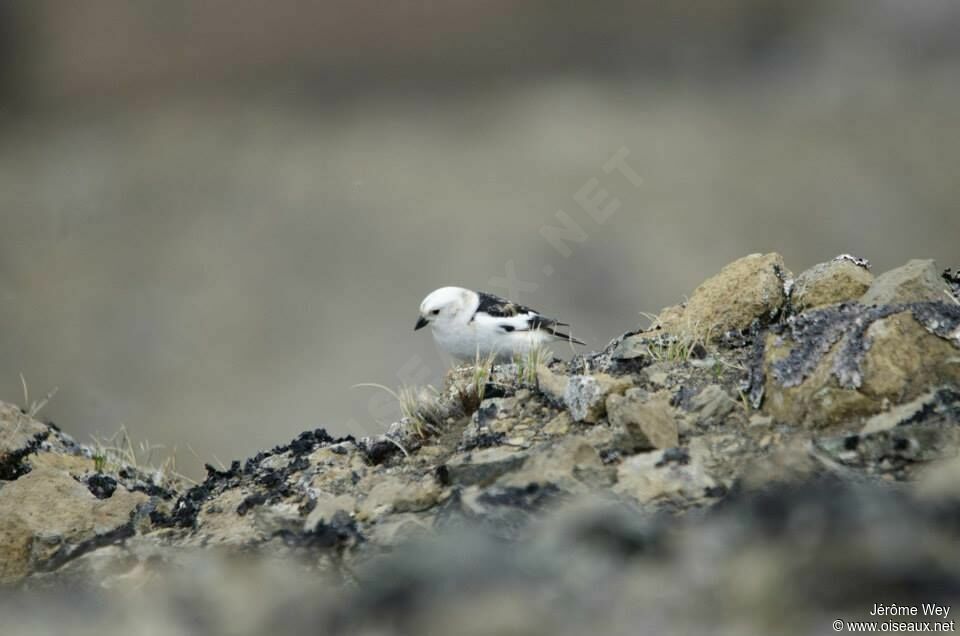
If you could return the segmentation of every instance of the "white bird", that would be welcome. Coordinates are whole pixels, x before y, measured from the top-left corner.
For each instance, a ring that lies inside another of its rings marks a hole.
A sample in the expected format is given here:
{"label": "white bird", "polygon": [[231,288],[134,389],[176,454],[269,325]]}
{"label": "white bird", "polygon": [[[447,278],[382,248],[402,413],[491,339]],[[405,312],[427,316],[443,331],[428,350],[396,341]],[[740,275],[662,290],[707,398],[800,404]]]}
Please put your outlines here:
{"label": "white bird", "polygon": [[444,351],[461,360],[473,360],[478,356],[482,359],[492,356],[499,361],[509,361],[516,355],[524,355],[533,348],[558,341],[584,345],[585,343],[567,334],[558,332],[556,328],[570,325],[544,317],[534,310],[493,295],[458,287],[443,287],[429,294],[420,305],[420,313],[414,331],[430,325],[437,345]]}

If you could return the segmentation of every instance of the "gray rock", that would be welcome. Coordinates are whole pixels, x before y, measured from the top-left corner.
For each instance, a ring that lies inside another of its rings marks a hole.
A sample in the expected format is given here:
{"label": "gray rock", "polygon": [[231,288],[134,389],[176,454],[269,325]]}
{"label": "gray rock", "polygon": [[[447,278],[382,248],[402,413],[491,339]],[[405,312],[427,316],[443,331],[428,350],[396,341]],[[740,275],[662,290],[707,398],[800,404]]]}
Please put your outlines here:
{"label": "gray rock", "polygon": [[579,422],[595,423],[606,415],[606,399],[608,395],[625,391],[632,384],[628,379],[616,378],[603,374],[586,376],[582,375],[575,375],[570,377],[564,393],[563,400],[572,418]]}
{"label": "gray rock", "polygon": [[505,473],[520,468],[527,459],[527,454],[511,447],[502,446],[471,451],[456,455],[445,464],[451,483],[459,485],[485,484],[493,481]]}
{"label": "gray rock", "polygon": [[569,379],[564,395],[564,402],[567,407],[572,418],[576,421],[587,421],[596,422],[603,414],[603,393],[599,383],[596,379],[590,376],[574,376]]}
{"label": "gray rock", "polygon": [[712,384],[707,386],[690,401],[691,411],[697,415],[699,420],[707,424],[720,423],[736,409],[741,405],[736,401],[719,385]]}
{"label": "gray rock", "polygon": [[866,305],[896,304],[923,301],[949,301],[949,289],[932,259],[921,260],[915,259],[902,266],[884,273],[875,279],[867,292],[861,297],[860,302]]}

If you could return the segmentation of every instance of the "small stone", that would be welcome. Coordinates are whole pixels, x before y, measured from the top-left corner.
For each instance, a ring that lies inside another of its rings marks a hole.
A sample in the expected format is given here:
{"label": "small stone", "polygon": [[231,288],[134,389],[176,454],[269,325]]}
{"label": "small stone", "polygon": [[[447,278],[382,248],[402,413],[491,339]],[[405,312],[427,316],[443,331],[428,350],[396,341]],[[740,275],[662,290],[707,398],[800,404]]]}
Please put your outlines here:
{"label": "small stone", "polygon": [[750,416],[748,424],[752,427],[770,427],[773,423],[773,417],[768,415],[764,415],[757,413],[755,413]]}
{"label": "small stone", "polygon": [[498,416],[498,419],[490,423],[489,428],[494,433],[501,433],[503,434],[511,432],[515,427],[517,423],[516,419]]}
{"label": "small stone", "polygon": [[606,413],[606,399],[608,395],[625,391],[632,384],[627,380],[603,374],[594,375],[578,375],[570,377],[563,398],[572,418],[578,422],[597,423]]}
{"label": "small stone", "polygon": [[701,421],[708,423],[720,423],[740,405],[732,399],[721,386],[713,384],[707,386],[690,401],[691,412],[696,413]]}
{"label": "small stone", "polygon": [[440,489],[434,478],[428,477],[416,482],[401,481],[394,479],[386,479],[376,484],[369,492],[366,498],[359,504],[358,517],[365,519],[372,519],[390,512],[414,512],[428,509],[435,504],[439,496]]}
{"label": "small stone", "polygon": [[655,387],[664,388],[669,386],[669,370],[667,363],[658,362],[648,366],[643,370],[643,374],[649,383]]}
{"label": "small stone", "polygon": [[612,394],[607,399],[607,412],[611,425],[622,429],[622,433],[618,436],[616,444],[618,449],[628,453],[653,449],[675,447],[679,443],[676,411],[669,405],[669,396],[663,396],[656,399],[646,399],[645,393],[637,389],[630,389],[623,395]]}
{"label": "small stone", "polygon": [[565,435],[569,432],[572,421],[571,417],[568,412],[563,411],[547,423],[542,430],[546,434],[556,436],[560,436]]}

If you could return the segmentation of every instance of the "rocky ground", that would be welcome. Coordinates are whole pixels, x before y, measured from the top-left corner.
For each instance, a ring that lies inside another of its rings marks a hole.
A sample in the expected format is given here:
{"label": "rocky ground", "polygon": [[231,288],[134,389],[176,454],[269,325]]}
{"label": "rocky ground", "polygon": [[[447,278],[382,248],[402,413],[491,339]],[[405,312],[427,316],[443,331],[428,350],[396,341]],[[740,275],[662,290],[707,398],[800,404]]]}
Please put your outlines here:
{"label": "rocky ground", "polygon": [[223,470],[211,467],[203,484],[185,484],[167,474],[127,465],[118,454],[78,444],[58,428],[9,405],[0,406],[0,580],[7,589],[0,598],[5,633],[185,633],[447,634],[722,633],[830,633],[832,619],[864,619],[875,603],[947,603],[960,597],[960,277],[920,259],[875,277],[864,260],[845,255],[794,276],[778,254],[744,256],[704,282],[683,305],[665,309],[649,329],[617,337],[603,350],[564,361],[528,359],[507,365],[475,365],[452,370],[441,390],[401,393],[405,417],[380,438],[333,438],[320,428]]}

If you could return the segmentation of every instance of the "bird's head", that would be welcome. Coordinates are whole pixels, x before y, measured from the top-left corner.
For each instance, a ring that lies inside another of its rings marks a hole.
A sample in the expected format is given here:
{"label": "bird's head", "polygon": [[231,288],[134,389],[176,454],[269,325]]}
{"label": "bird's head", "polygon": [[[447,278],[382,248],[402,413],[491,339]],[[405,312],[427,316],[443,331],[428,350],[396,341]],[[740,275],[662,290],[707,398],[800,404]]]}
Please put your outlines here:
{"label": "bird's head", "polygon": [[414,330],[418,330],[430,324],[438,324],[451,323],[463,318],[470,309],[471,302],[475,302],[475,293],[461,287],[443,287],[429,294],[420,305],[420,313]]}

